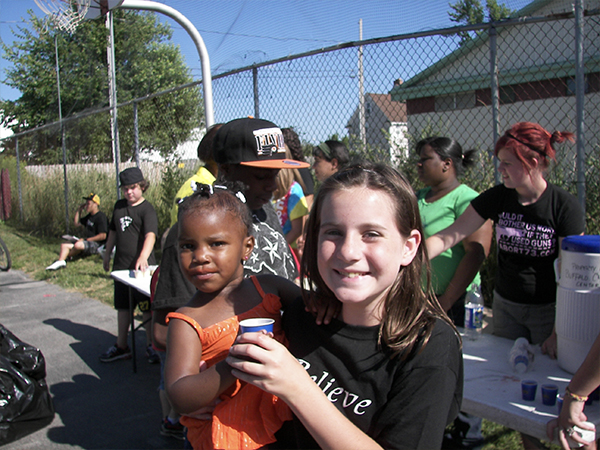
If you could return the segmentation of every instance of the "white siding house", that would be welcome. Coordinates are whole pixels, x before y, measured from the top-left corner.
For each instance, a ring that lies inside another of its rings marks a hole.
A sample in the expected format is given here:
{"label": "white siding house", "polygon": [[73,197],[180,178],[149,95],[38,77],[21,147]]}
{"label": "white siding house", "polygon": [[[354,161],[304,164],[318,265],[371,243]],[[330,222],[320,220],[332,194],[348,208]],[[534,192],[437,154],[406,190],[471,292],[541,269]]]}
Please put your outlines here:
{"label": "white siding house", "polygon": [[[366,93],[365,98],[365,140],[368,147],[382,149],[389,153],[392,162],[408,154],[406,104],[392,101],[390,94]],[[360,135],[360,124],[359,107],[357,107],[346,125],[348,132],[352,139],[357,139]]]}

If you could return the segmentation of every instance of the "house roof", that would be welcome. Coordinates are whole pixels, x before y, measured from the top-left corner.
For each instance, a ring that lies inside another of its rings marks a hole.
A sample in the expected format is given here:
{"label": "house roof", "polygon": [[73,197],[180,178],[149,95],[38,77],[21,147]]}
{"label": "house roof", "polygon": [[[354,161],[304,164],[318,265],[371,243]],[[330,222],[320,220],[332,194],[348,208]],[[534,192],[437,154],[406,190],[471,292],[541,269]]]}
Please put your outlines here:
{"label": "house roof", "polygon": [[[459,59],[467,55],[477,48],[488,43],[489,39],[489,31],[484,31],[451,53],[400,85],[394,87],[390,92],[392,101],[403,102],[409,99],[463,91],[463,86],[468,85],[471,90],[489,86],[489,76],[484,79],[473,79],[483,77],[467,77],[450,81],[431,83],[422,83],[428,78]],[[529,16],[556,0],[535,0],[523,8],[510,16],[510,18],[524,17]],[[549,68],[542,64],[538,69],[530,67],[522,69],[528,74],[512,74],[512,79],[525,77],[529,81],[543,79]],[[502,82],[506,85],[507,78]],[[499,32],[505,30],[500,28]]]}
{"label": "house roof", "polygon": [[366,95],[370,97],[377,106],[385,115],[390,122],[407,122],[407,115],[406,104],[394,101],[393,102],[390,94],[367,93]]}

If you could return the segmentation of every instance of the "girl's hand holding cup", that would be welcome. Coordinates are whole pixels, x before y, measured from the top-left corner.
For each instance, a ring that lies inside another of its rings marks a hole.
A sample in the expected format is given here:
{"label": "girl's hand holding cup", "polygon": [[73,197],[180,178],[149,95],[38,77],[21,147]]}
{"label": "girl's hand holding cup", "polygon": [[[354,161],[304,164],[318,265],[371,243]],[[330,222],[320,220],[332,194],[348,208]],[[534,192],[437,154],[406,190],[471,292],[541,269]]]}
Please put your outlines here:
{"label": "girl's hand holding cup", "polygon": [[[226,362],[233,368],[232,373],[236,378],[254,385],[285,400],[289,394],[298,390],[298,383],[302,381],[301,376],[311,381],[306,371],[281,343],[271,337],[267,331],[261,330],[258,332],[244,332],[238,336],[234,344],[230,349]],[[243,320],[240,324],[240,330],[242,325]]]}

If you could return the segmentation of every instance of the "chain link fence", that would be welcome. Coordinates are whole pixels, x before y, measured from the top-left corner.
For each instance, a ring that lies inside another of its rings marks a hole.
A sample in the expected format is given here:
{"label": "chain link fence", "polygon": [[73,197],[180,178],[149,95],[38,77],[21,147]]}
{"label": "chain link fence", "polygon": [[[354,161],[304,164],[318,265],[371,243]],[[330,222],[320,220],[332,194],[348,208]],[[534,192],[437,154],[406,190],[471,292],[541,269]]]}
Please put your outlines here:
{"label": "chain link fence", "polygon": [[[344,141],[355,156],[388,163],[402,169],[419,189],[413,144],[430,134],[452,136],[466,148],[478,149],[479,164],[465,175],[464,182],[480,192],[496,183],[493,155],[493,143],[513,122],[536,121],[551,132],[555,130],[577,132],[578,144],[562,144],[548,178],[585,201],[588,233],[600,234],[600,10],[588,8],[580,29],[572,13],[544,16],[545,10],[537,11],[535,18],[511,20],[479,28],[472,26],[348,43],[228,72],[213,77],[213,98],[216,123],[250,115],[273,121],[281,127],[293,127],[302,139],[309,160],[311,147],[330,138]],[[64,121],[63,130],[58,123],[4,140],[5,154],[19,154],[11,173],[14,212],[22,222],[43,232],[61,234],[68,217],[62,220],[56,211],[73,210],[90,190],[100,193],[105,211],[109,211],[118,194],[115,185],[117,171],[138,163],[152,184],[147,196],[155,205],[162,228],[166,227],[169,206],[180,183],[196,169],[195,150],[204,129],[200,86],[196,83],[123,105],[118,109],[121,164],[115,168],[111,146],[110,113],[108,109]],[[190,117],[178,113],[177,104],[189,95],[198,98],[198,111]],[[189,136],[175,135],[171,124],[187,119],[197,126]],[[148,148],[148,135],[160,135],[160,148]],[[457,31],[468,31],[473,39],[462,43]],[[171,154],[169,161],[158,161],[160,155]],[[577,48],[583,49],[581,62],[578,66]],[[575,36],[581,30],[581,42]]]}

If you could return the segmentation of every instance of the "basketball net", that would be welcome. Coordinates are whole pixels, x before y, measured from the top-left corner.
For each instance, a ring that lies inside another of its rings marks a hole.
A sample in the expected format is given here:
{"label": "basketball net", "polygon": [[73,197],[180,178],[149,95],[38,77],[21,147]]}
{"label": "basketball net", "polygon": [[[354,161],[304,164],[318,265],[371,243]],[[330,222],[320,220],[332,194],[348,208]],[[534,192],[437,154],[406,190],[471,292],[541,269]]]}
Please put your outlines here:
{"label": "basketball net", "polygon": [[90,0],[35,0],[35,2],[48,16],[50,20],[56,28],[72,33],[74,32],[78,25],[85,17],[90,5]]}

